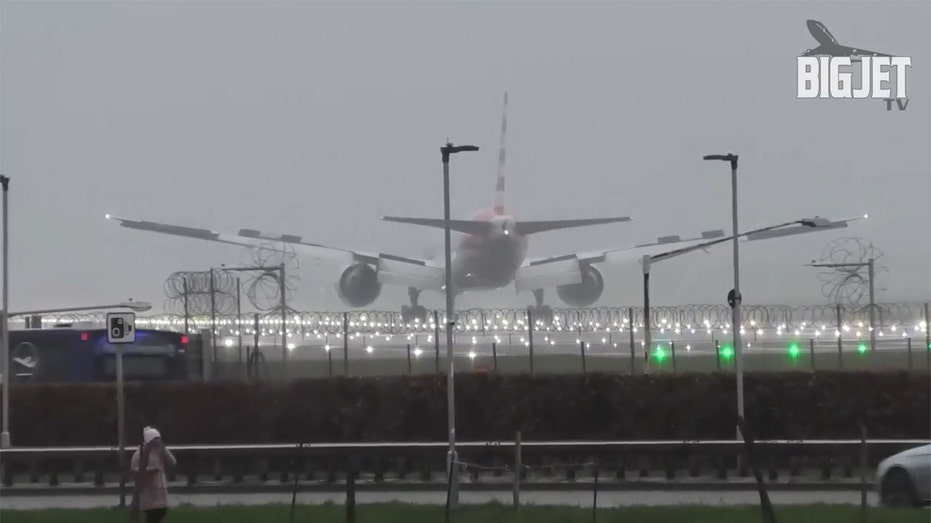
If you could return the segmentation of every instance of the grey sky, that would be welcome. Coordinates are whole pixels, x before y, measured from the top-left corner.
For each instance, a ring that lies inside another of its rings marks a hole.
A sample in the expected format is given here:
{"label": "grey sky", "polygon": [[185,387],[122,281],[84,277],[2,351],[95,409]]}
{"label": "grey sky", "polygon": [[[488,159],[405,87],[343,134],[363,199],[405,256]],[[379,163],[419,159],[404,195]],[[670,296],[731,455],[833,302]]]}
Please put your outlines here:
{"label": "grey sky", "polygon": [[[239,248],[122,229],[104,219],[104,213],[231,231],[244,227],[294,234],[328,245],[421,256],[429,246],[442,253],[442,232],[378,221],[385,214],[442,218],[442,183],[439,147],[447,138],[483,148],[452,161],[453,212],[461,216],[492,205],[502,93],[510,91],[506,206],[520,218],[535,219],[631,215],[631,223],[548,233],[531,238],[530,256],[630,245],[668,234],[692,234],[717,227],[730,231],[730,178],[725,163],[701,161],[702,154],[739,152],[742,230],[815,214],[837,217],[871,214],[849,230],[755,244],[742,249],[742,287],[747,303],[823,303],[817,272],[803,266],[835,238],[851,235],[867,238],[884,251],[889,277],[883,300],[925,300],[931,293],[931,182],[929,98],[929,2],[713,2],[517,3],[3,2],[0,8],[0,168],[11,181],[11,309],[60,306],[133,298],[162,304],[164,280],[172,271],[201,269],[248,259]],[[796,100],[796,55],[816,45],[804,24],[807,18],[822,20],[842,44],[911,56],[908,110],[887,112],[882,101]],[[729,245],[712,252],[666,262],[654,270],[653,296],[657,304],[721,303],[732,281]],[[333,289],[340,267],[315,267],[303,260],[297,308],[343,310]],[[638,265],[604,267],[607,286],[600,305],[626,305],[640,302]],[[462,306],[526,305],[533,299],[510,288],[461,299]],[[397,310],[406,298],[405,289],[387,288],[372,308]],[[423,295],[427,308],[442,305],[441,295]],[[562,307],[552,290],[547,302]]]}

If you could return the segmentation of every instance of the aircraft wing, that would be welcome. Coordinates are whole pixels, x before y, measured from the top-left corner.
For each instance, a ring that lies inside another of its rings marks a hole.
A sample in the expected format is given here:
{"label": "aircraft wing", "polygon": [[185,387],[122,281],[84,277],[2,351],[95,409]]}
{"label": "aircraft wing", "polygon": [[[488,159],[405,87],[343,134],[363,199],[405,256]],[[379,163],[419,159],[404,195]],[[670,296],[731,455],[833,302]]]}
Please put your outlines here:
{"label": "aircraft wing", "polygon": [[[617,217],[585,219],[550,220],[518,220],[515,224],[515,233],[522,236],[556,230],[631,221],[629,216]],[[451,231],[475,235],[488,234],[494,229],[494,225],[490,222],[482,220],[457,220],[451,219],[449,222]],[[392,222],[418,225],[442,229],[446,227],[444,219],[420,218],[411,218],[387,216],[381,220]]]}
{"label": "aircraft wing", "polygon": [[384,253],[365,252],[331,247],[313,243],[305,242],[301,236],[289,234],[274,234],[252,229],[240,229],[236,234],[217,232],[212,230],[118,217],[107,214],[107,219],[118,222],[121,227],[201,240],[255,248],[274,242],[279,242],[292,245],[297,254],[344,266],[359,263],[365,263],[373,266],[377,271],[379,282],[384,284],[406,286],[427,290],[437,290],[442,288],[445,282],[445,268],[429,260],[400,256]]}
{"label": "aircraft wing", "polygon": [[[609,250],[577,253],[533,259],[527,262],[519,268],[515,277],[515,285],[517,292],[581,283],[583,265],[605,263],[628,263],[641,261],[644,255],[654,256],[654,260],[673,257],[697,250],[708,251],[711,247],[732,241],[734,235],[726,235],[721,229],[701,232],[698,236],[686,238],[676,235],[659,237],[655,242]],[[740,234],[741,242],[750,242],[847,227],[849,222],[864,218],[864,216],[833,221],[819,217],[808,219],[814,226],[798,224],[771,230]]]}

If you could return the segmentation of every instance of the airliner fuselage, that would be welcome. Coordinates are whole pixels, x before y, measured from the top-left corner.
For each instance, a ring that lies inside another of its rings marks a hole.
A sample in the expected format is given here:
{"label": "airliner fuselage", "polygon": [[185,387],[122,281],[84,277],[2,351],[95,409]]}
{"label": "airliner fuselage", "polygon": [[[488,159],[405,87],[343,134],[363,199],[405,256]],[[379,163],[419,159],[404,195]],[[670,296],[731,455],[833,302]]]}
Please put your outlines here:
{"label": "airliner fuselage", "polygon": [[491,209],[478,211],[473,217],[474,220],[487,221],[496,225],[489,234],[481,235],[468,235],[459,242],[452,263],[452,277],[454,289],[458,292],[496,289],[510,285],[513,281],[518,269],[524,261],[527,251],[527,238],[514,232],[516,222],[512,216],[498,213]]}

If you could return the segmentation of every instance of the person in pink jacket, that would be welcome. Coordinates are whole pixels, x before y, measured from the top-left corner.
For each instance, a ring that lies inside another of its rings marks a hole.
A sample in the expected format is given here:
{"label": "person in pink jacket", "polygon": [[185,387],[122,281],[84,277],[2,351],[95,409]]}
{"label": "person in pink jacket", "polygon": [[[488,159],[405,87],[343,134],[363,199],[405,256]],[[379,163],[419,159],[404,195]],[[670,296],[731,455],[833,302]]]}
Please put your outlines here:
{"label": "person in pink jacket", "polygon": [[154,428],[146,426],[143,431],[143,443],[134,453],[131,460],[131,468],[135,483],[133,504],[135,509],[144,515],[144,523],[159,523],[165,518],[168,508],[167,480],[165,472],[167,468],[175,466],[177,461],[171,452],[164,444],[158,431]]}

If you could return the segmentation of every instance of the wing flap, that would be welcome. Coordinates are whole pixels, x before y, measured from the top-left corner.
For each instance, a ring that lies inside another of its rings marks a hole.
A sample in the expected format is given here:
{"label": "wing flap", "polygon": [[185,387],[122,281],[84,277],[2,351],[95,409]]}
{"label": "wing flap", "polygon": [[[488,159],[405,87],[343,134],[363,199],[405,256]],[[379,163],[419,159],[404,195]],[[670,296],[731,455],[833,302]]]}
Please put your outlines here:
{"label": "wing flap", "polygon": [[581,267],[578,258],[573,255],[541,261],[520,267],[516,273],[514,282],[517,293],[524,291],[578,283],[582,281]]}
{"label": "wing flap", "polygon": [[445,282],[445,269],[429,265],[417,260],[412,260],[399,257],[387,256],[382,256],[377,263],[377,275],[379,282],[386,284],[399,285],[429,290],[437,290],[442,288]]}

